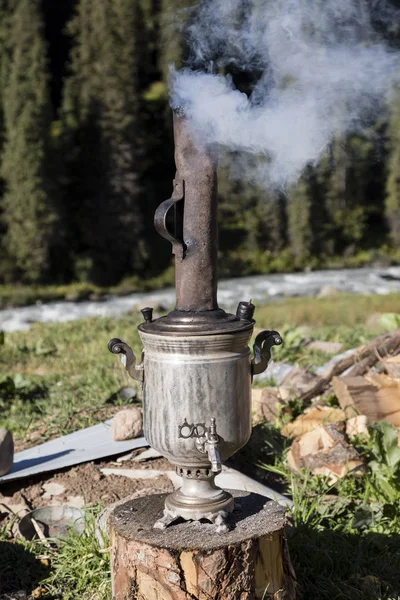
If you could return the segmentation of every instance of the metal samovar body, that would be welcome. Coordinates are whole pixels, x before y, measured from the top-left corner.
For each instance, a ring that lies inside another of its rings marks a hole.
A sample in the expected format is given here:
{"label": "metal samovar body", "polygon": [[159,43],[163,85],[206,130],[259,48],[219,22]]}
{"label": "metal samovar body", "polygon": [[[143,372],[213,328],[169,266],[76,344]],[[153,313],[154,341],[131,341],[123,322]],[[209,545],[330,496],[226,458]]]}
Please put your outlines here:
{"label": "metal samovar body", "polygon": [[[216,486],[214,480],[224,462],[246,444],[251,434],[251,384],[253,375],[264,371],[270,359],[271,346],[283,342],[276,331],[263,331],[256,336],[253,359],[248,345],[254,329],[254,306],[249,302],[240,302],[235,316],[218,308],[216,267],[217,251],[217,154],[215,146],[209,146],[196,139],[184,112],[180,108],[174,115],[176,176],[172,198],[160,205],[155,216],[155,225],[160,234],[171,242],[175,256],[177,301],[175,310],[163,317],[153,320],[152,309],[143,309],[144,322],[138,327],[144,350],[141,363],[137,363],[131,348],[122,340],[115,338],[109,341],[110,352],[122,354],[128,372],[143,384],[144,433],[149,444],[176,466],[177,473],[182,477],[182,487],[167,497],[164,515],[154,526],[163,528],[179,517],[199,520],[204,518],[215,522],[220,530],[226,530],[225,518],[233,509],[232,495]],[[172,212],[173,232],[168,224]]]}

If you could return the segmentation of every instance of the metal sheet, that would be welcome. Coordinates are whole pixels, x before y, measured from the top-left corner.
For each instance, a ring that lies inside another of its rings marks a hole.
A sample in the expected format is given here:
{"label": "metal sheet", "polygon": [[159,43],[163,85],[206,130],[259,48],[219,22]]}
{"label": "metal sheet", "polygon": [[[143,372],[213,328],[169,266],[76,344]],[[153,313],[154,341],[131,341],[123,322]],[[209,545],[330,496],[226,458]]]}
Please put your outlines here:
{"label": "metal sheet", "polygon": [[102,423],[47,442],[15,454],[13,468],[8,474],[0,478],[0,483],[60,469],[126,452],[136,448],[148,446],[147,440],[143,437],[125,441],[113,441],[111,437],[111,420]]}

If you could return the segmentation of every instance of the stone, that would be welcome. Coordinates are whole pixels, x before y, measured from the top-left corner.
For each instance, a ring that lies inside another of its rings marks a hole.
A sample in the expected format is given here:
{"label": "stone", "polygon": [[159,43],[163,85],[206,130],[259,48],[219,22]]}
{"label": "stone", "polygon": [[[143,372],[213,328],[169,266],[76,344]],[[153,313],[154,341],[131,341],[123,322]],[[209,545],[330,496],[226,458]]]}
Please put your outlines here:
{"label": "stone", "polygon": [[11,469],[13,465],[14,457],[14,444],[12,435],[10,431],[6,429],[0,428],[0,476],[6,475]]}
{"label": "stone", "polygon": [[42,497],[44,499],[49,499],[55,496],[57,496],[63,494],[65,490],[65,486],[59,483],[55,482],[48,482],[43,484],[42,483],[42,487],[45,491],[45,492]]}
{"label": "stone", "polygon": [[329,355],[336,355],[342,352],[344,348],[343,344],[339,342],[332,342],[326,341],[316,340],[311,342],[311,343],[307,345],[307,350],[311,351],[315,351],[322,352]]}
{"label": "stone", "polygon": [[280,393],[283,400],[299,397],[306,392],[314,387],[314,386],[320,378],[303,368],[295,368],[284,378],[280,387]]}
{"label": "stone", "polygon": [[140,409],[133,406],[132,408],[121,410],[113,417],[111,428],[111,433],[113,441],[124,441],[138,437],[142,431],[143,421],[142,413]]}
{"label": "stone", "polygon": [[118,395],[124,400],[129,400],[133,399],[137,397],[137,391],[135,388],[128,386],[124,386],[119,390]]}
{"label": "stone", "polygon": [[326,285],[322,287],[317,295],[318,298],[321,298],[333,296],[340,294],[340,290],[339,290],[335,287],[330,285]]}

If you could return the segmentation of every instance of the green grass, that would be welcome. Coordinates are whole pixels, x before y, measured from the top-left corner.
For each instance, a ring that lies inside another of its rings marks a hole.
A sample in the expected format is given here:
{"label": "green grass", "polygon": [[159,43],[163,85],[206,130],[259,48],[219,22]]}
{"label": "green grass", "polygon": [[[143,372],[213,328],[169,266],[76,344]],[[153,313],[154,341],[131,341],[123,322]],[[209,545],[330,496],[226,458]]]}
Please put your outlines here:
{"label": "green grass", "polygon": [[[399,462],[390,433],[376,432],[370,444],[361,448],[368,461],[368,471],[359,479],[349,475],[332,487],[324,478],[290,474],[284,461],[289,444],[276,429],[263,425],[255,428],[251,442],[242,455],[242,466],[249,469],[254,464],[278,486],[292,494],[294,499],[293,526],[288,532],[290,551],[304,599],[328,600],[394,600],[400,597],[400,482]],[[30,444],[93,424],[106,418],[119,386],[135,384],[127,375],[117,359],[107,351],[107,342],[112,337],[120,337],[128,341],[139,356],[141,348],[137,328],[141,315],[136,311],[119,319],[99,318],[60,324],[35,324],[29,331],[6,334],[0,344],[0,425],[12,430],[18,444],[27,439]],[[94,538],[94,516],[90,513],[85,534],[79,536],[73,533],[57,548],[49,549],[38,543],[9,542],[9,529],[0,526],[0,562],[2,569],[0,581],[31,591],[38,586],[43,598],[102,600],[110,597],[109,559],[107,553],[101,553]],[[285,300],[257,308],[257,327],[278,328],[286,339],[274,358],[303,365],[320,364],[330,357],[323,354],[307,352],[305,341],[311,338],[341,341],[346,348],[355,347],[377,335],[383,328],[378,319],[373,326],[365,325],[371,313],[400,313],[400,293],[384,297],[376,296],[363,297],[340,295],[332,298]]]}
{"label": "green grass", "polygon": [[105,408],[105,402],[123,385],[134,385],[116,358],[109,353],[106,342],[112,337],[123,337],[140,352],[140,345],[137,328],[140,319],[138,314],[128,315],[118,321],[100,318],[59,324],[36,324],[27,332],[18,332],[6,335],[0,352],[0,426],[8,427],[17,438],[24,438],[31,430],[43,425],[48,427],[43,436],[60,435],[93,424],[99,420],[97,410]]}
{"label": "green grass", "polygon": [[280,435],[279,430],[267,424],[256,427],[246,452],[248,458],[263,468],[268,479],[275,478],[274,485],[280,484],[283,491],[292,496],[294,504],[291,514],[292,524],[287,533],[291,557],[303,597],[321,600],[341,599],[346,600],[398,600],[400,593],[400,571],[398,567],[400,559],[400,450],[397,444],[397,432],[386,423],[370,427],[371,439],[366,443],[356,445],[367,461],[366,472],[360,476],[350,474],[331,486],[326,477],[309,475],[305,472],[299,475],[290,472],[285,461],[289,445],[288,441]]}
{"label": "green grass", "polygon": [[35,285],[13,284],[0,284],[0,308],[23,306],[37,303],[38,302],[47,303],[53,301],[65,300],[80,301],[89,299],[98,300],[109,295],[125,295],[137,292],[146,292],[162,288],[173,285],[174,281],[174,272],[172,266],[159,275],[148,279],[144,279],[137,276],[128,277],[123,280],[117,286],[101,287],[94,284],[85,282],[78,282],[62,285]]}
{"label": "green grass", "polygon": [[[0,348],[0,426],[10,428],[18,440],[42,427],[44,439],[69,432],[95,423],[103,419],[107,408],[106,401],[123,385],[135,385],[120,365],[119,361],[107,351],[107,342],[112,337],[120,337],[127,340],[139,357],[141,349],[137,326],[141,319],[140,311],[136,310],[118,319],[98,318],[55,324],[34,324],[29,331],[6,334]],[[291,299],[256,307],[257,327],[277,328],[284,337],[283,347],[273,349],[273,356],[277,360],[295,363],[306,367],[317,366],[327,361],[329,356],[319,352],[310,353],[305,347],[306,340],[312,338],[342,342],[345,348],[355,347],[371,339],[382,329],[377,325],[370,327],[365,325],[369,315],[376,312],[400,313],[400,293],[387,296],[355,296],[343,295],[320,299]]]}
{"label": "green grass", "polygon": [[[1,566],[0,589],[0,595],[24,590],[29,594],[34,593],[33,597],[39,597],[44,599],[81,600],[108,600],[111,596],[110,567],[110,560],[109,553],[100,550],[95,534],[95,518],[100,508],[85,511],[85,530],[80,535],[71,529],[68,536],[57,544],[53,544],[49,547],[38,540],[29,543],[23,540],[12,541],[0,541],[0,562]],[[104,536],[105,548],[109,542]]]}
{"label": "green grass", "polygon": [[322,298],[292,298],[277,302],[272,302],[256,309],[257,327],[279,328],[286,324],[299,326],[326,327],[328,338],[333,341],[341,341],[345,332],[341,327],[346,327],[352,330],[365,325],[369,317],[375,313],[400,313],[400,292],[387,295],[371,295],[363,296],[344,294],[339,294]]}

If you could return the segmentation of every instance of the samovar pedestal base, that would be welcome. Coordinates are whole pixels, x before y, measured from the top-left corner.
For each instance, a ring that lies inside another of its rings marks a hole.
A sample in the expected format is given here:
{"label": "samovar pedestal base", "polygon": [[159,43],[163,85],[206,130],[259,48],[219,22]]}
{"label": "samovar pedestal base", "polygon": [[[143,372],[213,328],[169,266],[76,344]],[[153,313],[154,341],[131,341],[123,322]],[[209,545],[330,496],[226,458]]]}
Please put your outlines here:
{"label": "samovar pedestal base", "polygon": [[234,499],[230,493],[217,487],[214,482],[215,474],[207,468],[197,469],[198,468],[186,469],[177,468],[177,473],[182,476],[182,487],[166,497],[163,517],[154,524],[155,529],[164,529],[175,521],[180,518],[186,521],[195,520],[193,521],[207,520],[216,525],[216,532],[229,532],[229,526],[226,520],[234,508]]}

